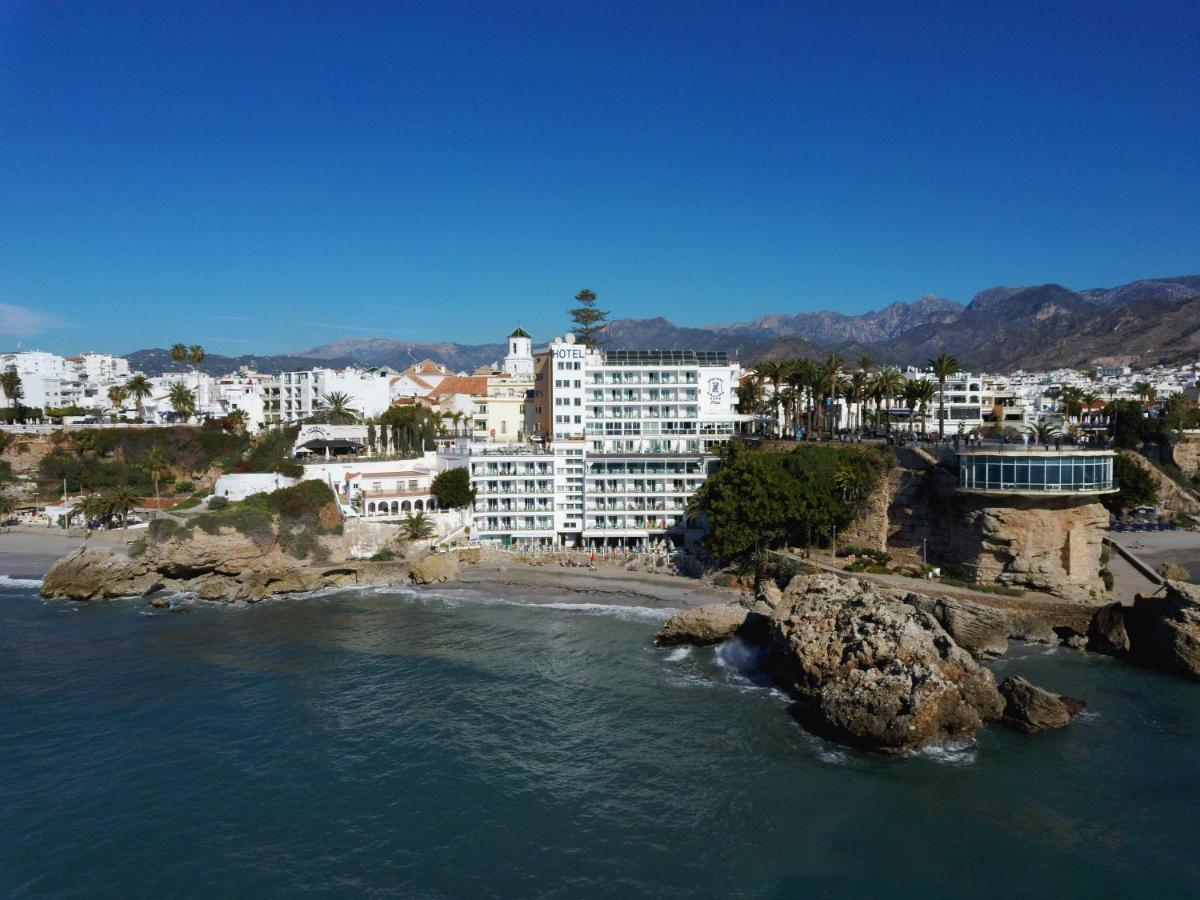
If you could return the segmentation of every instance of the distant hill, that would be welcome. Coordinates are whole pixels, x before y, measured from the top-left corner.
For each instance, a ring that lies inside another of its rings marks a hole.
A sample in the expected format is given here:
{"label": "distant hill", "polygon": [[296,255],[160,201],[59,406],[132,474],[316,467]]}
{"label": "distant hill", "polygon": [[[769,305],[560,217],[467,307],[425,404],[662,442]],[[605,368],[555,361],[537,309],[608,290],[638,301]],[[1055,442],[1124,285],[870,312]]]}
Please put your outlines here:
{"label": "distant hill", "polygon": [[[728,351],[743,362],[797,356],[816,358],[835,351],[850,359],[869,353],[881,364],[920,364],[942,352],[954,354],[966,368],[1001,372],[1122,362],[1136,365],[1193,361],[1200,357],[1200,275],[1147,279],[1115,287],[1076,291],[1054,284],[1025,287],[993,287],[980,292],[966,305],[931,295],[858,315],[824,311],[764,315],[750,321],[702,326],[679,326],[662,317],[613,320],[604,331],[605,346],[612,349],[687,349]],[[428,357],[460,372],[501,361],[505,353],[505,344],[415,343],[387,337],[342,339],[293,354],[236,357],[208,356],[201,368],[215,375],[250,364],[267,373],[318,366],[387,365],[400,369]],[[150,349],[127,354],[133,366],[154,373],[186,370],[173,362],[165,349]]]}
{"label": "distant hill", "polygon": [[[850,357],[869,351],[878,361],[896,364],[920,364],[943,352],[954,355],[965,368],[1001,372],[1122,363],[1135,365],[1188,363],[1200,357],[1200,277],[1140,282],[1146,294],[1134,285],[1079,293],[1055,284],[1024,288],[995,288],[980,292],[956,319],[916,325],[882,342],[824,347]],[[759,359],[811,355],[810,345],[784,338],[764,345],[758,352]],[[1187,299],[1178,299],[1182,290]]]}

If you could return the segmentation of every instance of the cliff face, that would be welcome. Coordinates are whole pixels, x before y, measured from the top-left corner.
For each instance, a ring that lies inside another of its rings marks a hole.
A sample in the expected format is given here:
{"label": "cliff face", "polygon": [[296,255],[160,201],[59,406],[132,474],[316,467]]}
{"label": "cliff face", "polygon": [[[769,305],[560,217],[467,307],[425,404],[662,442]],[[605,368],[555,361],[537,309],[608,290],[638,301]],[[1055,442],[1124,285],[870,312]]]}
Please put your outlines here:
{"label": "cliff face", "polygon": [[[1122,456],[1131,461],[1150,475],[1158,489],[1158,506],[1167,512],[1194,515],[1200,513],[1200,502],[1193,493],[1185,490],[1168,477],[1151,462],[1138,453],[1130,451],[1121,451]],[[1181,453],[1179,448],[1186,445],[1181,442],[1173,448],[1173,454],[1177,464],[1187,475],[1187,471],[1179,461]],[[1187,451],[1183,451],[1184,460],[1187,461]]]}
{"label": "cliff face", "polygon": [[889,549],[920,555],[923,543],[932,564],[961,564],[982,581],[991,581],[1044,592],[1075,601],[1094,602],[1104,599],[1104,586],[1099,576],[1103,530],[1109,518],[1106,509],[1092,498],[1053,498],[985,497],[958,493],[955,477],[943,468],[929,464],[915,453],[902,454],[903,466],[889,474],[886,516],[874,505],[870,507],[876,522],[863,528],[878,531],[880,519],[885,519]]}
{"label": "cliff face", "polygon": [[203,599],[254,602],[275,594],[298,592],[376,581],[388,575],[407,576],[408,565],[341,560],[324,563],[303,562],[274,549],[265,551],[252,540],[227,528],[216,534],[197,533],[187,538],[175,538],[148,547],[141,555],[131,555],[119,549],[85,547],[58,561],[45,576],[42,591],[44,597],[85,600],[145,595],[157,590],[192,592]]}
{"label": "cliff face", "polygon": [[1185,475],[1191,478],[1200,476],[1200,436],[1194,435],[1189,435],[1173,444],[1172,449],[1173,460]]}

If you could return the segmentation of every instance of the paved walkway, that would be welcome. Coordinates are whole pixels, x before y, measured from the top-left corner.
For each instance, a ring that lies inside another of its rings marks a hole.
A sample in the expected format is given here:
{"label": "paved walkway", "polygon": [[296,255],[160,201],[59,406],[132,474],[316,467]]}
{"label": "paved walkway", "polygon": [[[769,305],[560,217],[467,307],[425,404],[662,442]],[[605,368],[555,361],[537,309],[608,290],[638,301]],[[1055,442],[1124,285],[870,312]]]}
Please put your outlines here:
{"label": "paved walkway", "polygon": [[891,574],[886,575],[863,572],[849,572],[815,556],[807,559],[790,551],[785,554],[795,560],[846,578],[852,577],[889,587],[906,590],[921,594],[961,597],[987,603],[996,606],[1008,606],[1033,603],[1059,605],[1081,605],[1050,594],[1034,591],[1025,591],[1019,596],[1010,596],[947,585],[938,581]]}

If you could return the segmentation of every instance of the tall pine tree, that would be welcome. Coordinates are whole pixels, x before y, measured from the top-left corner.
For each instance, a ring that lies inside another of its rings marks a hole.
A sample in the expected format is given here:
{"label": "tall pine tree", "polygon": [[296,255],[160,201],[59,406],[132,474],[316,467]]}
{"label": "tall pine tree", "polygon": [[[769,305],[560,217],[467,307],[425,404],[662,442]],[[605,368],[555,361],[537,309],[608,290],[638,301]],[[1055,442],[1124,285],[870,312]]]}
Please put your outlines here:
{"label": "tall pine tree", "polygon": [[579,305],[569,311],[571,318],[576,325],[572,330],[579,341],[588,347],[597,347],[601,342],[600,335],[606,324],[607,311],[600,310],[595,308],[597,297],[595,293],[588,289],[583,289],[576,294],[574,299]]}

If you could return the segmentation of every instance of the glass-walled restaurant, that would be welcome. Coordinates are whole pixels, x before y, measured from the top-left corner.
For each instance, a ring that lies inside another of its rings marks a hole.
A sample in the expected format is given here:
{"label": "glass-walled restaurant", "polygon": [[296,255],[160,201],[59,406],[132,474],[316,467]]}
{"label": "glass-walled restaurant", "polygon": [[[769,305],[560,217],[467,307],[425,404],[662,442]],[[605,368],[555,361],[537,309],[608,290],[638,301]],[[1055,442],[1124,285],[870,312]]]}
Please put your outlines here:
{"label": "glass-walled restaurant", "polygon": [[1018,451],[1009,453],[989,452],[961,453],[958,457],[960,490],[970,492],[1043,494],[1052,493],[1099,494],[1117,490],[1113,475],[1114,455],[1111,451],[1039,452]]}

